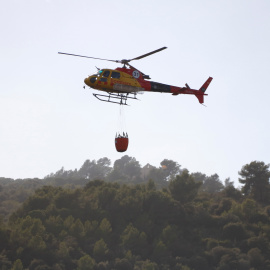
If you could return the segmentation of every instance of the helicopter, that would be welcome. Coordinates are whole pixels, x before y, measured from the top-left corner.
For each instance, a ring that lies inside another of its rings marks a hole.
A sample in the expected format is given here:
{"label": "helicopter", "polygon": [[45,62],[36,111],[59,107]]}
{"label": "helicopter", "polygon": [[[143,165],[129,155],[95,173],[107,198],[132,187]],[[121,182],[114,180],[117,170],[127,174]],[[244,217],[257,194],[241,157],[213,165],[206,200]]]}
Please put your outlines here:
{"label": "helicopter", "polygon": [[149,81],[151,78],[130,64],[130,61],[139,60],[168,48],[166,46],[137,57],[130,59],[114,60],[99,58],[68,53],[58,52],[60,54],[108,61],[122,64],[124,66],[113,69],[98,69],[97,73],[85,78],[84,83],[91,88],[105,92],[104,94],[96,93],[93,94],[96,98],[102,101],[124,105],[128,105],[127,101],[131,99],[137,99],[137,94],[144,92],[151,92],[170,93],[175,96],[181,94],[195,95],[199,102],[203,105],[204,101],[205,92],[213,78],[209,77],[201,87],[199,90],[191,89],[186,82],[185,87],[180,87]]}

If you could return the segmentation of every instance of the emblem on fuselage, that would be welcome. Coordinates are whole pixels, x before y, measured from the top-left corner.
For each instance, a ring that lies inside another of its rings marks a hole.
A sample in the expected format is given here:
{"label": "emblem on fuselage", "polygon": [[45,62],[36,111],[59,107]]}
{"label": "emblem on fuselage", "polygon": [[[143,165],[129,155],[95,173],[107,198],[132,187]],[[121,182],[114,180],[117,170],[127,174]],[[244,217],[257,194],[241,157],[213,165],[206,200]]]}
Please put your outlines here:
{"label": "emblem on fuselage", "polygon": [[137,70],[134,70],[132,74],[133,77],[137,79],[139,78],[140,74]]}

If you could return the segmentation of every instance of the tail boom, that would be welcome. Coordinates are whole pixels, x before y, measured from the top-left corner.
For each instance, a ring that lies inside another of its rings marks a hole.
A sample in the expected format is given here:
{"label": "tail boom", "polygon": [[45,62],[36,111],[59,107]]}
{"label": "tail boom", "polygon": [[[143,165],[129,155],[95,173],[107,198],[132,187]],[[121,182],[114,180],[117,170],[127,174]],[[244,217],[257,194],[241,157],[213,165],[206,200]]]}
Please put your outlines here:
{"label": "tail boom", "polygon": [[206,91],[213,78],[209,77],[201,87],[198,91],[198,89],[191,89],[187,83],[184,87],[180,87],[162,84],[161,83],[151,82],[147,81],[141,86],[144,91],[159,92],[166,93],[170,93],[173,95],[186,94],[195,95],[200,103],[204,103],[204,96],[208,95],[204,93],[206,92]]}
{"label": "tail boom", "polygon": [[201,87],[199,90],[193,89],[190,88],[188,84],[186,84],[186,87],[180,88],[176,87],[172,87],[172,93],[173,95],[184,94],[191,94],[196,96],[200,104],[204,103],[204,96],[206,96],[205,92],[207,89],[213,78],[211,77],[209,77]]}

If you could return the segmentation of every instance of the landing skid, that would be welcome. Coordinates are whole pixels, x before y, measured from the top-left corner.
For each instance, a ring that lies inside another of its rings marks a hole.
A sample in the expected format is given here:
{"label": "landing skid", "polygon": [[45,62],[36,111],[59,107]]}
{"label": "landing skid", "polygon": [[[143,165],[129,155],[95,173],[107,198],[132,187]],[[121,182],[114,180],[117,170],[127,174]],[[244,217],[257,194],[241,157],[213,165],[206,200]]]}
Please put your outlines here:
{"label": "landing skid", "polygon": [[[112,93],[108,93],[108,95],[97,94],[93,94],[97,99],[101,101],[113,103],[121,105],[128,105],[127,102],[128,99],[133,99],[138,100],[136,96],[138,94],[136,93],[116,93],[118,94]],[[134,95],[132,96],[128,96],[129,94]]]}

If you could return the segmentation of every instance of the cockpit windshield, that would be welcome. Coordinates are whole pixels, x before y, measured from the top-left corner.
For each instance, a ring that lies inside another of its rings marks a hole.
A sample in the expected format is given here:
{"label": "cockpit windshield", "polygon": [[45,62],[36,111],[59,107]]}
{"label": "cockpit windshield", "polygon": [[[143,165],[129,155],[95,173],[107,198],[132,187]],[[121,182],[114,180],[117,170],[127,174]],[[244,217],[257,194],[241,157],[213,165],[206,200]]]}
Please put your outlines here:
{"label": "cockpit windshield", "polygon": [[100,77],[104,77],[108,78],[110,75],[110,70],[106,70],[103,69],[99,70],[98,71],[98,72],[92,75],[95,76]]}
{"label": "cockpit windshield", "polygon": [[100,70],[100,69],[96,72],[92,73],[91,77],[92,76],[97,76],[97,77],[101,76],[101,75],[104,70]]}

